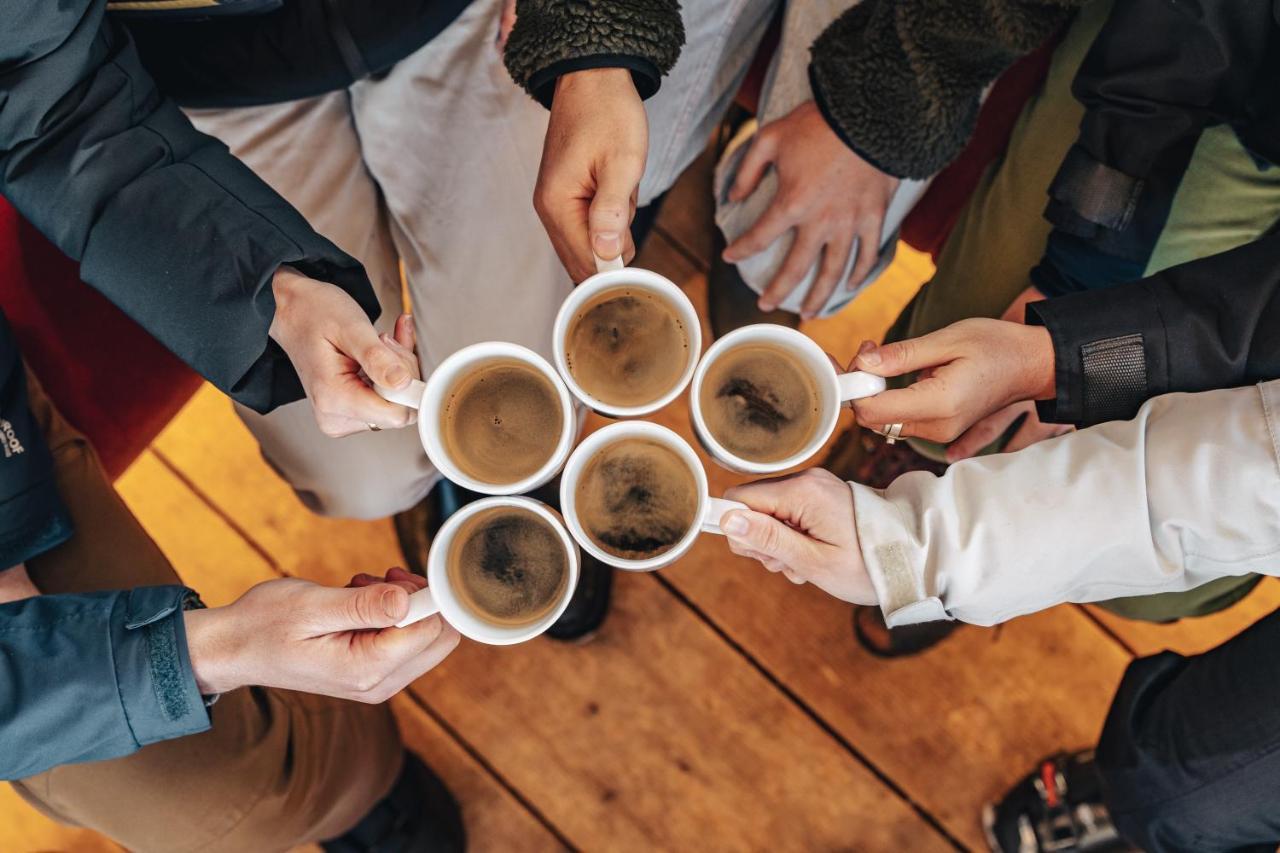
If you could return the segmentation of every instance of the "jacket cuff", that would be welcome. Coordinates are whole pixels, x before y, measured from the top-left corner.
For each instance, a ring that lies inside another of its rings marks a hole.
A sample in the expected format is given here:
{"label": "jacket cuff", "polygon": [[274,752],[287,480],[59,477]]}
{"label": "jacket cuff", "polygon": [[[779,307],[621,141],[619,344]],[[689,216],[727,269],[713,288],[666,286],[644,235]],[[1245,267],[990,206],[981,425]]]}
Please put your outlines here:
{"label": "jacket cuff", "polygon": [[1046,422],[1068,423],[1083,427],[1111,420],[1121,420],[1133,417],[1146,399],[1164,392],[1167,372],[1164,329],[1154,297],[1146,285],[1140,282],[1112,289],[1071,295],[1027,304],[1026,323],[1047,327],[1054,347],[1056,393],[1054,399],[1037,401],[1038,415]]}
{"label": "jacket cuff", "polygon": [[112,614],[111,623],[112,649],[119,695],[132,736],[139,746],[197,733],[210,727],[209,714],[196,684],[189,656],[182,605],[193,592],[183,586],[136,587],[120,600]]}
{"label": "jacket cuff", "polygon": [[855,523],[865,565],[887,626],[891,628],[931,621],[955,619],[944,607],[936,578],[927,571],[928,555],[899,506],[886,498],[884,492],[858,483],[851,483],[855,509]]}
{"label": "jacket cuff", "polygon": [[568,59],[557,62],[535,73],[530,77],[527,88],[530,94],[545,107],[549,109],[553,102],[556,83],[561,76],[577,71],[602,68],[625,68],[631,72],[633,82],[642,100],[646,100],[655,94],[660,87],[661,73],[653,62],[643,57],[612,54],[603,54]]}

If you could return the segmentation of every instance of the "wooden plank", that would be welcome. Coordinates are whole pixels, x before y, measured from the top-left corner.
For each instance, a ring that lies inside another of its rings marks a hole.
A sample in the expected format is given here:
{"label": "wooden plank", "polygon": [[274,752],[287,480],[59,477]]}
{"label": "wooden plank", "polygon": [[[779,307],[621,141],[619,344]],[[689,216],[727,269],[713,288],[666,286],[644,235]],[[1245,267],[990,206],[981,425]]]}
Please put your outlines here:
{"label": "wooden plank", "polygon": [[[269,562],[151,452],[141,457],[117,483],[120,493],[178,570],[184,581],[198,590],[212,607],[227,603],[253,584],[280,576]],[[401,697],[393,706],[408,746],[425,759],[463,802],[468,834],[476,850],[542,851],[560,849],[563,845],[517,799],[413,701]]]}
{"label": "wooden plank", "polygon": [[1167,649],[1186,655],[1199,654],[1221,644],[1280,607],[1280,579],[1266,578],[1244,599],[1224,611],[1204,617],[1185,619],[1169,624],[1160,624],[1126,619],[1099,607],[1089,606],[1090,612],[1126,643],[1138,656],[1148,656]]}
{"label": "wooden plank", "polygon": [[[413,690],[577,846],[583,847],[689,846],[715,826],[728,848],[746,849],[773,838],[783,847],[798,845],[795,824],[805,825],[803,837],[824,848],[858,841],[864,849],[933,849],[942,841],[928,826],[650,578],[625,578],[619,582],[619,603],[605,636],[616,638],[611,649],[604,639],[583,649],[542,642],[515,649],[487,649],[468,644]],[[252,450],[252,440],[225,405],[196,408],[196,401],[160,442],[167,456],[259,542],[272,541],[271,554],[332,572],[329,553],[335,533],[345,538],[342,549],[371,552],[395,547],[385,526],[351,522],[320,522],[294,501],[274,501],[271,472]],[[610,710],[591,725],[585,708]],[[832,789],[843,792],[839,802],[827,802]],[[615,703],[620,696],[634,696],[636,703]]]}
{"label": "wooden plank", "polygon": [[688,849],[709,844],[719,850],[940,850],[948,847],[936,833],[649,575],[625,575],[618,577],[613,610],[603,632],[588,646],[572,646],[543,640],[504,650],[466,644],[435,672],[416,684],[413,689],[583,849]]}
{"label": "wooden plank", "polygon": [[[856,646],[850,627],[851,608],[809,587],[797,587],[749,562],[732,556],[717,537],[704,537],[689,556],[662,574],[759,663],[966,845],[984,845],[977,819],[982,803],[1002,792],[1044,754],[1065,747],[1092,743],[1129,656],[1075,608],[1062,608],[1014,622],[996,631],[968,627],[922,657],[890,662],[875,659]],[[850,358],[863,338],[879,338],[930,267],[926,256],[910,251],[840,316],[805,327],[838,359]],[[677,254],[657,244],[643,262],[680,283],[699,307],[703,304],[704,277]],[[686,399],[682,399],[654,418],[691,439]],[[715,494],[744,478],[716,466],[700,450]]]}
{"label": "wooden plank", "polygon": [[[416,684],[413,691],[575,845],[586,848],[690,847],[714,832],[718,848],[751,850],[765,844],[786,849],[857,847],[865,850],[946,849],[946,843],[922,819],[651,577],[620,578],[616,608],[602,637],[586,648],[538,642],[514,649],[492,649],[466,644],[446,664]],[[358,557],[395,549],[386,525],[318,520],[281,491],[227,405],[202,392],[157,444],[166,457],[282,565],[305,566],[313,576],[352,571],[350,559],[334,560],[335,551]]]}
{"label": "wooden plank", "polygon": [[[715,164],[713,147],[709,146],[685,171],[665,196],[656,225],[661,234],[675,242],[682,251],[696,260],[699,270],[708,270],[714,251],[714,213],[712,189],[712,176]],[[643,262],[637,261],[637,266],[643,266]]]}

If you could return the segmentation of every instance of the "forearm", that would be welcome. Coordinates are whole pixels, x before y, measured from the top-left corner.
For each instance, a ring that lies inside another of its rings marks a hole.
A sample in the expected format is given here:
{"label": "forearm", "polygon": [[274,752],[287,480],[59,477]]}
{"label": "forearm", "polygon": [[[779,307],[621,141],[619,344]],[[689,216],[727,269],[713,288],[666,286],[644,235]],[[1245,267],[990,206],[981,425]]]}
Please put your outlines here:
{"label": "forearm", "polygon": [[629,69],[642,99],[656,93],[662,77],[674,66],[684,42],[684,31],[678,0],[578,0],[518,0],[516,21],[503,56],[511,77],[545,106],[551,103],[556,81],[563,74],[591,68],[618,67]]}
{"label": "forearm", "polygon": [[813,47],[810,75],[815,98],[828,121],[845,142],[867,161],[894,177],[923,179],[934,174],[960,152],[969,139],[978,114],[982,90],[1016,59],[1041,44],[1071,16],[1074,3],[1039,0],[868,0],[849,9],[818,38]]}
{"label": "forearm", "polygon": [[949,617],[987,626],[1064,602],[1081,602],[1188,589],[1222,576],[1280,572],[1280,452],[1275,443],[1280,431],[1280,381],[1254,387],[1165,397],[1147,403],[1133,421],[1109,423],[1033,446],[1016,454],[981,457],[952,465],[942,478],[913,473],[900,478],[882,492],[853,484],[858,533],[863,555],[889,625]]}
{"label": "forearm", "polygon": [[1165,270],[1149,278],[1105,290],[1070,295],[1028,305],[1027,322],[1047,326],[1054,345],[1056,394],[1039,406],[1041,419],[1084,426],[1112,419],[1132,417],[1145,400],[1165,393],[1231,387],[1280,377],[1280,284],[1280,236],[1270,236],[1226,253]]}
{"label": "forearm", "polygon": [[0,703],[0,727],[6,744],[21,744],[22,748],[0,750],[0,779],[19,779],[61,764],[104,759],[129,754],[145,744],[203,731],[210,721],[191,671],[181,607],[190,590],[174,586],[82,595],[37,596],[0,605],[0,695],[12,700]]}

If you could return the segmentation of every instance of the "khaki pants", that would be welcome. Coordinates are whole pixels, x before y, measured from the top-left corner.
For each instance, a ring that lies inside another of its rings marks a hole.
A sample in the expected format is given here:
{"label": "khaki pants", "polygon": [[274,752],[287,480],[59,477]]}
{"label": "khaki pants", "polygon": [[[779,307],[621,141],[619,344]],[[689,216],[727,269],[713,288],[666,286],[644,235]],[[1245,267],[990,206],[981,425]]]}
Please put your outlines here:
{"label": "khaki pants", "polygon": [[[350,828],[390,789],[402,763],[403,747],[390,709],[281,690],[251,688],[226,693],[211,709],[212,728],[200,734],[152,744],[124,758],[63,766],[12,784],[28,802],[55,821],[95,829],[134,851],[272,851],[338,835]],[[59,490],[72,516],[76,535],[66,543],[28,562],[33,583],[45,594],[82,592],[181,583],[173,568],[114,491],[87,441],[60,417],[33,378],[29,381],[32,408],[44,431],[55,460]]]}
{"label": "khaki pants", "polygon": [[[1070,86],[1078,68],[1110,11],[1110,3],[1098,2],[1083,8],[1056,50],[1043,89],[1029,100],[1014,128],[1005,154],[990,166],[966,204],[939,257],[935,276],[920,292],[885,337],[890,340],[918,337],[968,317],[999,317],[1017,295],[1030,285],[1029,271],[1039,261],[1051,229],[1043,215],[1049,186],[1077,133],[1084,108],[1071,95]],[[1144,274],[1229,250],[1254,240],[1280,218],[1280,169],[1260,171],[1229,128],[1218,126],[1204,132],[1175,197],[1169,217]],[[1224,579],[1187,592],[1120,600],[1103,605],[1126,617],[1162,621],[1215,612],[1243,597],[1258,582],[1255,576]],[[932,458],[941,459],[941,446],[911,438],[912,447]]]}

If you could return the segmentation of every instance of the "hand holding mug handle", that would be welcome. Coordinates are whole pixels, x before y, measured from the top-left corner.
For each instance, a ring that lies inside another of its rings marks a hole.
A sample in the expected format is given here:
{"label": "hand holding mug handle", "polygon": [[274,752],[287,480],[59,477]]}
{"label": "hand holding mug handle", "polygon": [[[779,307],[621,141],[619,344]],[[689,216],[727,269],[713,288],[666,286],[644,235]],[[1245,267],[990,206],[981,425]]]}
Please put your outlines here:
{"label": "hand holding mug handle", "polygon": [[881,393],[887,389],[887,383],[885,378],[861,370],[837,375],[840,400],[842,404]]}
{"label": "hand holding mug handle", "polygon": [[393,389],[370,382],[371,387],[375,390],[377,394],[387,401],[415,409],[420,407],[425,389],[426,383],[418,379],[412,379],[405,387],[398,389]]}
{"label": "hand holding mug handle", "polygon": [[432,595],[430,588],[424,588],[409,594],[409,608],[406,614],[399,622],[395,623],[395,627],[400,628],[406,627],[427,618],[440,612],[440,608]]}
{"label": "hand holding mug handle", "polygon": [[625,268],[625,263],[621,255],[611,260],[605,260],[601,258],[593,253],[597,273],[620,270]]}
{"label": "hand holding mug handle", "polygon": [[741,502],[714,497],[709,497],[703,515],[701,526],[703,532],[725,535],[720,525],[720,521],[726,513],[735,510],[749,510],[748,506]]}

